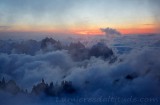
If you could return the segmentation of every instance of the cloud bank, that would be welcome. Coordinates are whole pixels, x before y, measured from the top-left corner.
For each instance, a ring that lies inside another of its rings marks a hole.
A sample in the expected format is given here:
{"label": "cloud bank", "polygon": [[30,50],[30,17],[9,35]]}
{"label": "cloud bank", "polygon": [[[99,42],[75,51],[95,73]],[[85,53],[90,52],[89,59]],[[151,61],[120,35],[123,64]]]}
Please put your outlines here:
{"label": "cloud bank", "polygon": [[[66,97],[71,98],[75,97],[92,98],[96,98],[112,96],[117,97],[133,97],[140,98],[145,97],[150,98],[154,98],[159,101],[160,90],[159,92],[160,82],[159,83],[160,78],[160,74],[159,70],[160,68],[159,49],[154,49],[144,48],[140,50],[132,50],[130,53],[118,55],[116,60],[110,64],[110,58],[104,59],[103,57],[99,57],[93,56],[88,59],[74,60],[71,53],[67,50],[54,50],[47,52],[40,51],[34,55],[26,54],[12,54],[0,53],[0,75],[1,79],[3,76],[7,79],[12,79],[16,81],[21,87],[31,89],[32,86],[37,83],[43,78],[44,78],[47,83],[53,81],[54,84],[63,80],[72,81],[73,85],[78,92],[70,96],[64,95],[60,96],[61,98]],[[34,104],[41,104],[39,105],[48,104],[56,104],[56,97],[48,98],[44,96],[42,101],[41,97],[38,98],[25,96],[18,95],[13,98],[5,93],[0,92],[0,99],[5,99],[2,97],[6,97],[10,101],[4,102],[6,101],[0,102],[7,105],[11,102],[17,104],[17,103]],[[71,51],[78,51],[80,52],[75,54],[82,54],[84,46],[82,46],[80,42],[77,43],[70,46]],[[99,47],[103,44],[99,43],[91,48],[104,48],[98,51],[109,48],[107,47]],[[82,104],[78,102],[76,102],[67,102],[67,104]],[[136,104],[142,105],[143,103],[150,104],[146,102],[140,103],[142,102],[136,102]],[[112,103],[104,102],[103,104],[114,104]],[[157,101],[155,102],[151,102],[158,105]],[[133,104],[135,103],[129,102],[127,104]],[[20,99],[23,101],[15,101]],[[88,102],[86,105],[92,103]],[[98,103],[93,102],[94,105]],[[72,47],[74,46],[80,46],[78,47]],[[100,53],[101,56],[104,53]],[[125,103],[119,103],[120,105]],[[78,57],[83,57],[82,55]]]}

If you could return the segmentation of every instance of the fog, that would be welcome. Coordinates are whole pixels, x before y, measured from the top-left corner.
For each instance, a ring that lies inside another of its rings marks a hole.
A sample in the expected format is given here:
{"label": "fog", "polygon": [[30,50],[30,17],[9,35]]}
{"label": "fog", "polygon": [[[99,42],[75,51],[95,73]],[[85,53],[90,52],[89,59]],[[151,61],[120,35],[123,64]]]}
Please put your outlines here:
{"label": "fog", "polygon": [[[62,94],[59,96],[49,97],[45,95],[36,96],[28,95],[21,94],[13,95],[7,92],[1,90],[0,93],[1,104],[9,105],[11,104],[15,105],[19,104],[34,105],[39,104],[37,105],[50,104],[48,105],[57,104],[91,104],[116,104],[123,105],[124,103],[122,100],[118,101],[109,101],[100,102],[95,100],[84,102],[75,101],[71,100],[64,103],[61,99],[66,98],[70,99],[77,98],[94,98],[98,100],[99,98],[114,97],[124,98],[133,97],[138,99],[138,100],[144,97],[147,98],[152,98],[156,101],[138,101],[134,102],[130,101],[125,102],[125,104],[138,104],[140,105],[145,104],[150,105],[150,103],[159,105],[160,85],[160,60],[159,58],[160,50],[157,43],[159,42],[156,35],[150,36],[131,36],[133,37],[122,36],[114,37],[112,45],[108,47],[106,42],[108,37],[105,38],[107,39],[101,40],[106,37],[104,35],[102,39],[95,37],[91,39],[84,39],[82,38],[76,41],[73,41],[68,38],[68,44],[64,43],[55,38],[46,38],[38,41],[34,40],[1,40],[0,61],[0,76],[1,80],[4,76],[6,81],[10,80],[14,80],[22,89],[28,89],[29,94],[31,92],[33,85],[38,84],[41,80],[43,78],[46,84],[47,83],[53,82],[53,84],[60,83],[64,80],[72,82],[73,86],[76,90],[76,92],[72,94]],[[9,101],[3,101],[6,97]],[[131,50],[124,50],[128,48]],[[123,41],[120,39],[123,38]]]}

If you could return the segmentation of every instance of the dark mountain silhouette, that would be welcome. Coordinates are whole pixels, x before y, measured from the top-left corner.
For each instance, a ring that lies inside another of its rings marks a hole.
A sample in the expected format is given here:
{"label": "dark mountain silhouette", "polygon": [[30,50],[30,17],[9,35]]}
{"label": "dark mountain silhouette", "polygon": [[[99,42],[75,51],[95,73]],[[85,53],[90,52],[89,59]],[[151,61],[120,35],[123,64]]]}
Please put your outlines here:
{"label": "dark mountain silhouette", "polygon": [[83,61],[81,60],[89,59],[89,49],[86,48],[85,45],[84,45],[80,42],[76,42],[78,43],[70,43],[70,45],[68,47],[68,51],[71,56],[73,60],[78,61]]}
{"label": "dark mountain silhouette", "polygon": [[46,38],[41,41],[41,49],[45,51],[50,51],[57,50],[61,50],[62,48],[62,46],[60,41],[56,41],[55,39],[49,38],[48,37]]}
{"label": "dark mountain silhouette", "polygon": [[52,38],[50,38],[46,37],[40,41],[33,40],[29,40],[17,42],[11,41],[4,41],[0,40],[0,47],[1,45],[0,53],[7,53],[9,54],[13,53],[18,54],[22,54],[35,55],[38,51],[42,51],[44,53],[60,50],[67,50],[71,57],[74,61],[80,61],[84,60],[89,59],[94,56],[95,57],[100,57],[105,59],[112,58],[110,57],[114,56],[112,49],[108,48],[108,46],[103,43],[98,43],[94,45],[90,48],[87,48],[84,44],[79,41],[80,42],[71,43],[68,45],[64,45],[59,41]]}
{"label": "dark mountain silhouette", "polygon": [[76,90],[72,84],[72,82],[70,81],[65,81],[67,80],[62,81],[60,85],[56,84],[54,85],[52,81],[48,86],[47,82],[46,84],[43,78],[42,81],[36,85],[33,86],[31,91],[32,92],[28,93],[27,88],[24,92],[24,89],[22,89],[18,86],[14,80],[9,80],[7,83],[4,78],[0,81],[0,91],[6,92],[14,95],[19,94],[29,94],[39,96],[41,95],[52,96],[52,97],[54,96],[58,96],[60,94],[71,94],[76,92]]}
{"label": "dark mountain silhouette", "polygon": [[14,80],[9,80],[7,83],[3,77],[2,81],[0,81],[0,90],[11,93],[12,94],[17,94],[21,92],[21,90]]}
{"label": "dark mountain silhouette", "polygon": [[107,46],[103,43],[98,43],[92,47],[89,52],[89,54],[90,56],[101,57],[105,59],[110,57],[114,55],[112,50],[107,47],[109,46]]}

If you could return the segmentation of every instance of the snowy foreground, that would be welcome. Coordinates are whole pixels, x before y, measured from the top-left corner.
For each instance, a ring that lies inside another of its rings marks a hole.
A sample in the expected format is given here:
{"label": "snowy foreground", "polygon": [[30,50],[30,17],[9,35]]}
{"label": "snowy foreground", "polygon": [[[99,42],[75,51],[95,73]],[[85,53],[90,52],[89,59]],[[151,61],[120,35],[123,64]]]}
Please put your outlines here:
{"label": "snowy foreground", "polygon": [[160,40],[158,40],[152,36],[145,37],[138,37],[134,38],[130,37],[124,37],[121,39],[116,39],[117,43],[113,43],[108,47],[104,40],[96,41],[93,43],[82,40],[76,42],[68,43],[63,43],[63,41],[59,41],[52,38],[46,38],[40,41],[32,40],[21,41],[5,40],[0,40],[0,105],[70,105],[138,105],[160,105],[160,47]]}

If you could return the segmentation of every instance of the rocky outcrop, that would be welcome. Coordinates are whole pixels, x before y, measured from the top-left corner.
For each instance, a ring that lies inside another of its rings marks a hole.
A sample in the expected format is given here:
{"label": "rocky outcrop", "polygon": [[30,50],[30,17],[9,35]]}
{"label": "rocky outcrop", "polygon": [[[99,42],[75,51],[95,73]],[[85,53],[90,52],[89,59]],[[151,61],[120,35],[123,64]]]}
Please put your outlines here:
{"label": "rocky outcrop", "polygon": [[60,41],[57,41],[51,38],[47,38],[49,37],[46,38],[41,41],[41,48],[43,51],[47,51],[60,50],[62,49],[62,46]]}
{"label": "rocky outcrop", "polygon": [[43,95],[50,96],[57,96],[61,94],[71,94],[76,92],[76,90],[72,84],[72,82],[70,81],[62,81],[60,85],[57,84],[59,83],[55,83],[55,85],[52,81],[48,86],[47,82],[46,84],[43,78],[42,81],[36,85],[33,86],[31,91],[30,94],[27,90],[26,88],[26,90],[22,89],[18,86],[14,80],[9,80],[7,83],[4,78],[0,81],[0,91],[6,92],[14,95],[19,94],[29,94],[39,96]]}

